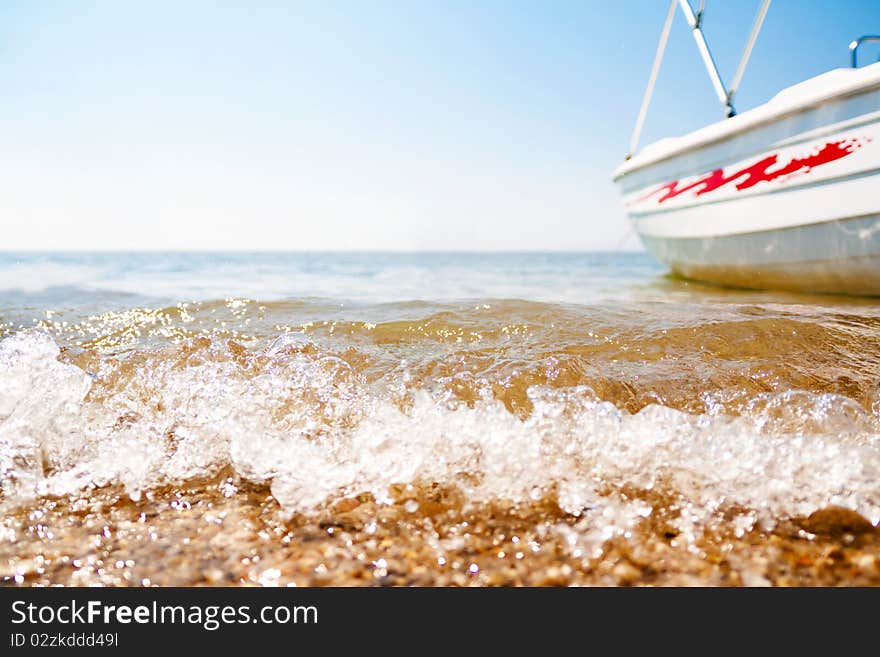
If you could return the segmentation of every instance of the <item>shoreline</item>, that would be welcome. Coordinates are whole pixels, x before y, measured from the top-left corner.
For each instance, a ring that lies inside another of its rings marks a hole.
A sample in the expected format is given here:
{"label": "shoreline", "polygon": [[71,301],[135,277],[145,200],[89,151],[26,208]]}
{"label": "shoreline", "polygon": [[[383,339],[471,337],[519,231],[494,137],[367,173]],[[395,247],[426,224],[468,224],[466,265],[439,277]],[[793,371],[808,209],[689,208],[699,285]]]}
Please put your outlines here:
{"label": "shoreline", "polygon": [[551,498],[515,505],[493,502],[468,505],[453,489],[401,486],[393,504],[378,504],[368,496],[340,498],[313,514],[286,516],[267,488],[223,477],[211,482],[157,490],[134,503],[119,489],[99,489],[80,499],[39,500],[3,517],[0,550],[0,581],[2,585],[215,586],[631,586],[880,586],[880,531],[854,512],[830,508],[796,520],[781,520],[773,530],[740,530],[724,519],[687,541],[668,523],[673,512],[659,507],[632,529],[602,542],[600,555],[580,554],[561,528],[584,522],[561,511]]}

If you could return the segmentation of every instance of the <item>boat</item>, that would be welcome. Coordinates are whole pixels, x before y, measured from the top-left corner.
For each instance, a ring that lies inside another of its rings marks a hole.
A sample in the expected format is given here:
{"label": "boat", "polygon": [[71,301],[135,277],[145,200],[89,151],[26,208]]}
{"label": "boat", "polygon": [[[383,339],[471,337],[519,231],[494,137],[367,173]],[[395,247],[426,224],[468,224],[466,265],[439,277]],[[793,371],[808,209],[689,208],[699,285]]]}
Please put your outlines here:
{"label": "boat", "polygon": [[[878,36],[863,36],[851,43],[851,68],[832,70],[782,90],[762,106],[736,113],[733,100],[770,3],[762,1],[731,86],[724,86],[702,31],[703,5],[695,12],[688,0],[673,0],[669,7],[648,84],[630,144],[630,154],[612,175],[623,196],[625,211],[646,248],[675,274],[689,279],[731,287],[880,296],[880,62],[858,66],[859,46],[870,41],[880,41]],[[727,117],[684,136],[663,139],[637,151],[638,142],[676,8],[682,10]]]}

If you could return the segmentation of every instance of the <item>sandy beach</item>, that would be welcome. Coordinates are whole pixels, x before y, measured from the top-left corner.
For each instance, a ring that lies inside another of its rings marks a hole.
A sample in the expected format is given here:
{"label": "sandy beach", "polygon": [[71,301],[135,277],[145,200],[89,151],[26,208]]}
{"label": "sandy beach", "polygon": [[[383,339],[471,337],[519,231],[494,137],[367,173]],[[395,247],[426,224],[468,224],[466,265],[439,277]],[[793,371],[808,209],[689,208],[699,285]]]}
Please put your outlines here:
{"label": "sandy beach", "polygon": [[[399,490],[395,503],[378,505],[368,497],[340,499],[317,514],[286,518],[266,487],[254,487],[226,478],[190,488],[156,491],[139,504],[114,491],[102,491],[81,500],[52,501],[26,508],[3,520],[4,545],[17,544],[15,555],[6,549],[0,558],[0,576],[5,585],[128,586],[613,586],[872,586],[880,584],[880,533],[863,518],[847,510],[831,508],[780,524],[771,531],[742,531],[724,522],[685,542],[663,512],[654,514],[629,530],[602,543],[597,552],[588,552],[575,538],[587,529],[603,529],[601,519],[573,519],[549,499],[511,507],[500,503],[465,509],[456,494],[438,488]],[[656,509],[663,499],[650,499]]]}

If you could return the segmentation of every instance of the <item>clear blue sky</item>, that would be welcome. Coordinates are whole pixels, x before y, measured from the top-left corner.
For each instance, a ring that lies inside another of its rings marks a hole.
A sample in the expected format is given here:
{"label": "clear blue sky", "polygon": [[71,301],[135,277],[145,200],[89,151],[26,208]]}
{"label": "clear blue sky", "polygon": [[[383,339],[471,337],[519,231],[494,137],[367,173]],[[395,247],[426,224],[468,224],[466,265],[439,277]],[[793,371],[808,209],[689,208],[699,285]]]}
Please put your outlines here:
{"label": "clear blue sky", "polygon": [[[0,5],[0,208],[3,224],[0,248],[524,249],[601,249],[633,244],[609,175],[624,155],[667,7],[666,0],[604,2],[495,0],[252,2],[150,2],[4,0]],[[764,102],[781,88],[848,62],[847,42],[863,33],[880,33],[880,0],[775,0],[736,101],[740,111]],[[722,116],[682,16],[678,13],[642,142],[689,131]],[[732,75],[759,0],[708,0],[704,27],[726,80]]]}

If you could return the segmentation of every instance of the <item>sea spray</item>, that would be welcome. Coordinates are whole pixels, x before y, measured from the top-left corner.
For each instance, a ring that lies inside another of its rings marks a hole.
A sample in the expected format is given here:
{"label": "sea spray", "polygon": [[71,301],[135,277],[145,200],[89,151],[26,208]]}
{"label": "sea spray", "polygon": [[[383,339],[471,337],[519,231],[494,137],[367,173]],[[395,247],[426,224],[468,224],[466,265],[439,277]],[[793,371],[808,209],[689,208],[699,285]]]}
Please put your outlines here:
{"label": "sea spray", "polygon": [[88,487],[122,485],[134,497],[155,487],[209,477],[228,467],[246,480],[270,483],[275,498],[290,512],[307,513],[336,498],[368,493],[385,500],[394,484],[437,483],[459,488],[472,503],[500,499],[526,503],[538,491],[553,492],[563,510],[575,516],[612,504],[615,490],[665,488],[699,522],[709,522],[731,506],[746,508],[765,526],[781,518],[804,515],[831,504],[851,508],[878,524],[880,520],[880,440],[873,417],[845,397],[804,392],[757,395],[744,415],[695,415],[652,403],[633,414],[599,399],[590,387],[530,386],[526,393],[533,410],[523,420],[494,398],[462,402],[441,385],[402,385],[400,371],[373,381],[338,357],[300,339],[255,350],[191,341],[126,358],[105,360],[94,377],[58,359],[59,349],[47,334],[34,330],[18,332],[0,342],[3,373],[0,397],[4,493],[7,503],[39,495],[70,495]]}

